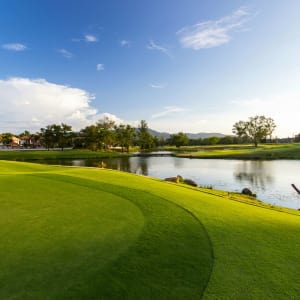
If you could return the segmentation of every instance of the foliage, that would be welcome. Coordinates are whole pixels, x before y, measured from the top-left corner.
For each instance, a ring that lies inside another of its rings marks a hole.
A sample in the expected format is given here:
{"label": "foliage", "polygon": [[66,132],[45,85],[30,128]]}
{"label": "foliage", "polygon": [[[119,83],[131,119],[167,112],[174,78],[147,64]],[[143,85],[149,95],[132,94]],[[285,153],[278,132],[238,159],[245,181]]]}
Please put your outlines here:
{"label": "foliage", "polygon": [[235,133],[238,137],[243,138],[247,137],[251,139],[255,146],[256,148],[258,144],[258,143],[270,136],[270,138],[273,132],[276,127],[274,120],[272,118],[268,118],[264,116],[256,116],[254,117],[250,117],[248,121],[240,121],[236,122],[233,126],[233,133]]}
{"label": "foliage", "polygon": [[106,117],[102,120],[100,120],[94,125],[92,125],[88,126],[81,130],[81,137],[83,140],[83,145],[87,148],[93,151],[95,151],[103,149],[107,149],[114,144],[115,140],[115,134],[114,130],[115,122]]}
{"label": "foliage", "polygon": [[154,145],[155,143],[153,137],[149,132],[148,129],[148,125],[146,121],[142,119],[138,127],[137,134],[137,138],[138,138],[137,142],[140,147],[141,150],[146,150],[151,149]]}
{"label": "foliage", "polygon": [[128,125],[121,124],[117,126],[115,124],[115,133],[117,145],[119,145],[121,148],[123,153],[124,149],[125,148],[128,153],[129,151],[129,147],[134,145],[135,138],[136,134],[136,129]]}
{"label": "foliage", "polygon": [[213,136],[208,138],[191,139],[189,140],[189,144],[190,146],[211,145],[225,145],[236,144],[241,142],[244,143],[248,142],[250,141],[238,139],[237,137],[233,136],[227,136],[221,137]]}
{"label": "foliage", "polygon": [[181,146],[188,145],[189,141],[189,139],[186,134],[182,133],[184,132],[179,132],[179,133],[171,135],[170,140],[169,138],[169,142],[171,145],[175,145],[178,149]]}
{"label": "foliage", "polygon": [[42,138],[47,149],[58,147],[62,150],[68,145],[69,145],[72,139],[72,127],[69,125],[62,123],[60,124],[54,124],[46,126],[46,128],[41,128],[41,132]]}
{"label": "foliage", "polygon": [[1,141],[3,144],[4,145],[8,146],[12,141],[13,135],[12,133],[2,133],[1,136]]}

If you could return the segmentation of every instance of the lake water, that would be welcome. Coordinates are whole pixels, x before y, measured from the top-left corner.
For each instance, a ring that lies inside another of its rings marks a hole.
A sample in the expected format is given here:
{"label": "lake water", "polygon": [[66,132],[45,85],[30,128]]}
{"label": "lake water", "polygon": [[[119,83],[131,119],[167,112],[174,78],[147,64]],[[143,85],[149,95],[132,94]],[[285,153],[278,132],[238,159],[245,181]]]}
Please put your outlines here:
{"label": "lake water", "polygon": [[44,161],[44,163],[69,165],[78,166],[96,166],[103,161],[108,168],[139,174],[150,176],[163,179],[169,177],[180,175],[185,178],[193,179],[198,185],[205,186],[211,186],[215,189],[219,189],[229,191],[240,192],[243,188],[248,187],[252,192],[257,194],[257,199],[261,200],[268,203],[296,209],[300,208],[300,197],[290,185],[293,183],[300,188],[300,160],[249,161],[241,160],[201,159],[180,158],[169,156],[160,157],[158,156],[151,157],[135,157],[89,160],[66,160]]}

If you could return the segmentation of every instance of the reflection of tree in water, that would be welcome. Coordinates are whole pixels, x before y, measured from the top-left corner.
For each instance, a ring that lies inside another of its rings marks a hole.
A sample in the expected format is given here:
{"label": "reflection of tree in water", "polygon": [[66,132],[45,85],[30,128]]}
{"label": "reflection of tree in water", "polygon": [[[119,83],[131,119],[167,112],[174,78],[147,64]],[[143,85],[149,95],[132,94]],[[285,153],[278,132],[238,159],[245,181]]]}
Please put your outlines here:
{"label": "reflection of tree in water", "polygon": [[147,176],[148,174],[148,163],[147,158],[141,157],[133,157],[129,158],[120,158],[120,162],[121,162],[119,170],[137,174],[141,174]]}
{"label": "reflection of tree in water", "polygon": [[130,158],[124,157],[122,158],[108,158],[93,160],[91,161],[86,163],[86,165],[94,166],[95,167],[99,167],[99,164],[100,166],[102,162],[105,164],[105,168],[118,170],[127,172],[131,172],[131,165],[129,159]]}
{"label": "reflection of tree in water", "polygon": [[182,168],[180,167],[184,166],[185,161],[181,158],[175,157],[173,157],[174,166],[177,168]]}
{"label": "reflection of tree in water", "polygon": [[272,175],[272,171],[269,164],[265,162],[261,161],[248,161],[246,162],[242,162],[238,164],[236,170],[234,174],[236,180],[242,182],[246,181],[247,182],[253,187],[265,190],[265,186],[268,184],[269,185],[273,184],[274,178]]}
{"label": "reflection of tree in water", "polygon": [[148,174],[148,166],[147,159],[141,157],[140,160],[140,170],[141,170],[140,174],[147,176]]}

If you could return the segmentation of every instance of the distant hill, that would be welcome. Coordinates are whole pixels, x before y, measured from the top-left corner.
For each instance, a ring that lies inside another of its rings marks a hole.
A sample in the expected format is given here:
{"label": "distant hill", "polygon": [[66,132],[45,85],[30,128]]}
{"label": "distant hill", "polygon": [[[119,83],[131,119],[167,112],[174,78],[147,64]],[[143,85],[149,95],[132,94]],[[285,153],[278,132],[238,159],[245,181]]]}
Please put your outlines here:
{"label": "distant hill", "polygon": [[[211,136],[223,137],[227,135],[220,133],[211,133],[201,132],[199,133],[185,133],[188,137],[190,139],[195,139],[213,137]],[[160,132],[152,129],[148,129],[149,133],[154,136],[159,137],[157,138],[164,137],[162,138],[167,139],[169,138],[171,134],[166,132]]]}

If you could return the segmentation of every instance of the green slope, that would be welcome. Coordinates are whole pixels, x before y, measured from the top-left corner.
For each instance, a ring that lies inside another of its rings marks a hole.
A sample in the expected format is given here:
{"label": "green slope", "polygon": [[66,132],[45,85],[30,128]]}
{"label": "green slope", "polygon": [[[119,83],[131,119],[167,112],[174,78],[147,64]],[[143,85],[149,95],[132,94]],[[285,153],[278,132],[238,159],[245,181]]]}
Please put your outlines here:
{"label": "green slope", "polygon": [[202,295],[204,299],[297,299],[300,293],[300,241],[300,216],[254,206],[153,179],[110,170],[82,168],[53,167],[11,162],[0,162],[0,253],[1,257],[0,274],[0,299],[200,299]]}
{"label": "green slope", "polygon": [[[0,270],[0,299],[148,299],[161,297],[165,299],[192,299],[199,298],[205,289],[212,267],[212,249],[205,231],[197,219],[181,207],[154,195],[137,189],[129,189],[113,184],[101,183],[90,180],[56,174],[57,168],[49,168],[49,172],[45,172],[45,167],[37,168],[32,165],[21,164],[20,169],[27,174],[13,174],[1,175],[0,194],[0,244],[4,246],[0,248],[1,261]],[[7,170],[7,163],[0,163],[3,168]]]}

